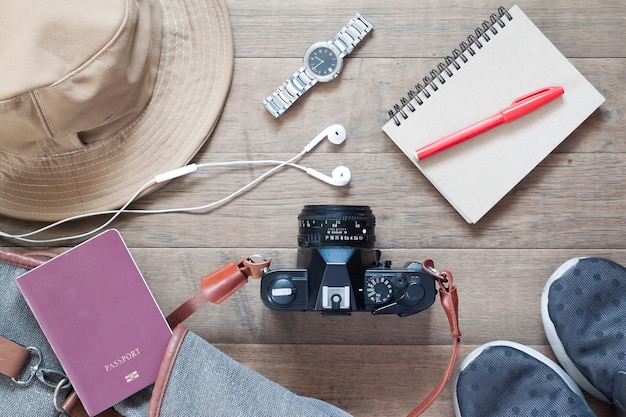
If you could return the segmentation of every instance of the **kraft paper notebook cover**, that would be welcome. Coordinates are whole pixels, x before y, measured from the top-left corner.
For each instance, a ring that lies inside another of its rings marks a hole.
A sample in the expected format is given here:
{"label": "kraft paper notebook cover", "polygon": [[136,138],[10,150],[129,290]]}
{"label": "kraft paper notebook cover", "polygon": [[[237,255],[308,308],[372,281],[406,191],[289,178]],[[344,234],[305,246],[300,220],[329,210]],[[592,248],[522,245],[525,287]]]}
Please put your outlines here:
{"label": "kraft paper notebook cover", "polygon": [[17,284],[59,360],[73,387],[88,413],[92,416],[101,412],[154,382],[171,334],[169,327],[120,235],[116,230],[108,230],[17,278]]}
{"label": "kraft paper notebook cover", "polygon": [[[556,48],[518,7],[514,6],[509,10],[501,8],[486,21],[478,29],[435,69],[423,79],[417,79],[418,73],[405,77],[419,84],[390,111],[390,118],[383,128],[386,133],[468,223],[475,223],[481,218],[604,102],[604,98]],[[494,114],[525,94],[549,86],[563,86],[565,94],[531,114],[510,123],[502,125],[454,147],[418,162],[414,154],[416,149]]]}

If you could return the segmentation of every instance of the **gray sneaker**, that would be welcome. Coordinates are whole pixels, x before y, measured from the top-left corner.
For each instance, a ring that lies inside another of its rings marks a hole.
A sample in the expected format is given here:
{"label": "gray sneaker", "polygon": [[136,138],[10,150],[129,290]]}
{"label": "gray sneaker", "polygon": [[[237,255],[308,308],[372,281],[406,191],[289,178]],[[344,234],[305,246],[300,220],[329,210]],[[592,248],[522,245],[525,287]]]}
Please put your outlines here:
{"label": "gray sneaker", "polygon": [[461,364],[453,382],[455,413],[457,417],[533,416],[550,417],[562,416],[573,417],[596,417],[584,399],[581,391],[571,378],[553,361],[534,349],[510,341],[497,341],[488,343],[474,350]]}
{"label": "gray sneaker", "polygon": [[626,397],[626,268],[610,260],[599,258],[575,258],[566,262],[551,275],[543,291],[541,302],[542,318],[547,338],[560,364],[581,388],[600,400],[614,405],[623,414]]}

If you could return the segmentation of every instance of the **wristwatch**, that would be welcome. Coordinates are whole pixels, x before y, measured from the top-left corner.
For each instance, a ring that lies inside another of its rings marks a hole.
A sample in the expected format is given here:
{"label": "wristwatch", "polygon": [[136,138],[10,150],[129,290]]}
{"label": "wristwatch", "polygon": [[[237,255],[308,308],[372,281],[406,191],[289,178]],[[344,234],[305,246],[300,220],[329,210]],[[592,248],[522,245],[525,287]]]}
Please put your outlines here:
{"label": "wristwatch", "polygon": [[274,92],[264,101],[264,105],[274,117],[278,117],[282,114],[302,95],[318,82],[327,82],[337,77],[341,71],[344,57],[349,54],[362,39],[374,28],[361,14],[357,13],[343,29],[327,42],[316,42],[305,51],[303,65]]}

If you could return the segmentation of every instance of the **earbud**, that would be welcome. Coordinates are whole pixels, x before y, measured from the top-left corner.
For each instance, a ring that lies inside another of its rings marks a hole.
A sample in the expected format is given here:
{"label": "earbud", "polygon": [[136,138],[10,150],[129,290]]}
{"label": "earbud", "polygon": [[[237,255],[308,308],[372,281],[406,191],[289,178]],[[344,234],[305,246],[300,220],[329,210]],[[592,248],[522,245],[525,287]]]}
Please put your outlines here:
{"label": "earbud", "polygon": [[305,153],[310,151],[321,142],[324,138],[328,138],[332,143],[338,145],[344,142],[347,136],[345,128],[339,124],[335,124],[328,127],[321,132],[312,140],[304,147]]}
{"label": "earbud", "polygon": [[328,177],[328,176],[316,170],[311,168],[307,168],[305,172],[310,175],[324,182],[334,186],[345,186],[350,183],[351,179],[351,172],[347,167],[343,166],[339,166],[334,169],[332,173],[332,177]]}

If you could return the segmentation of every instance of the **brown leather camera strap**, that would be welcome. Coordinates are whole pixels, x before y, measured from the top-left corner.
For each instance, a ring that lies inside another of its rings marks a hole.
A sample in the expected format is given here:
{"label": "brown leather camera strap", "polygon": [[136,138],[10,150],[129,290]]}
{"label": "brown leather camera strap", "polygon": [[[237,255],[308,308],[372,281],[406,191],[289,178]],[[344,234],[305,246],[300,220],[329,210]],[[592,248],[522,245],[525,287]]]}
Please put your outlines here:
{"label": "brown leather camera strap", "polygon": [[188,300],[167,316],[167,321],[172,329],[185,320],[208,302],[219,304],[247,283],[249,277],[259,279],[271,263],[271,259],[256,258],[251,258],[242,259],[239,263],[231,262],[212,272],[201,279],[200,284],[200,290]]}
{"label": "brown leather camera strap", "polygon": [[425,270],[437,280],[439,287],[440,300],[443,308],[447,316],[453,341],[451,354],[448,365],[439,383],[421,403],[409,413],[407,417],[416,417],[422,414],[437,398],[441,393],[452,376],[460,345],[460,340],[461,334],[458,322],[458,295],[456,286],[453,283],[452,274],[448,271],[439,272],[434,267],[433,260],[427,259],[422,264]]}

